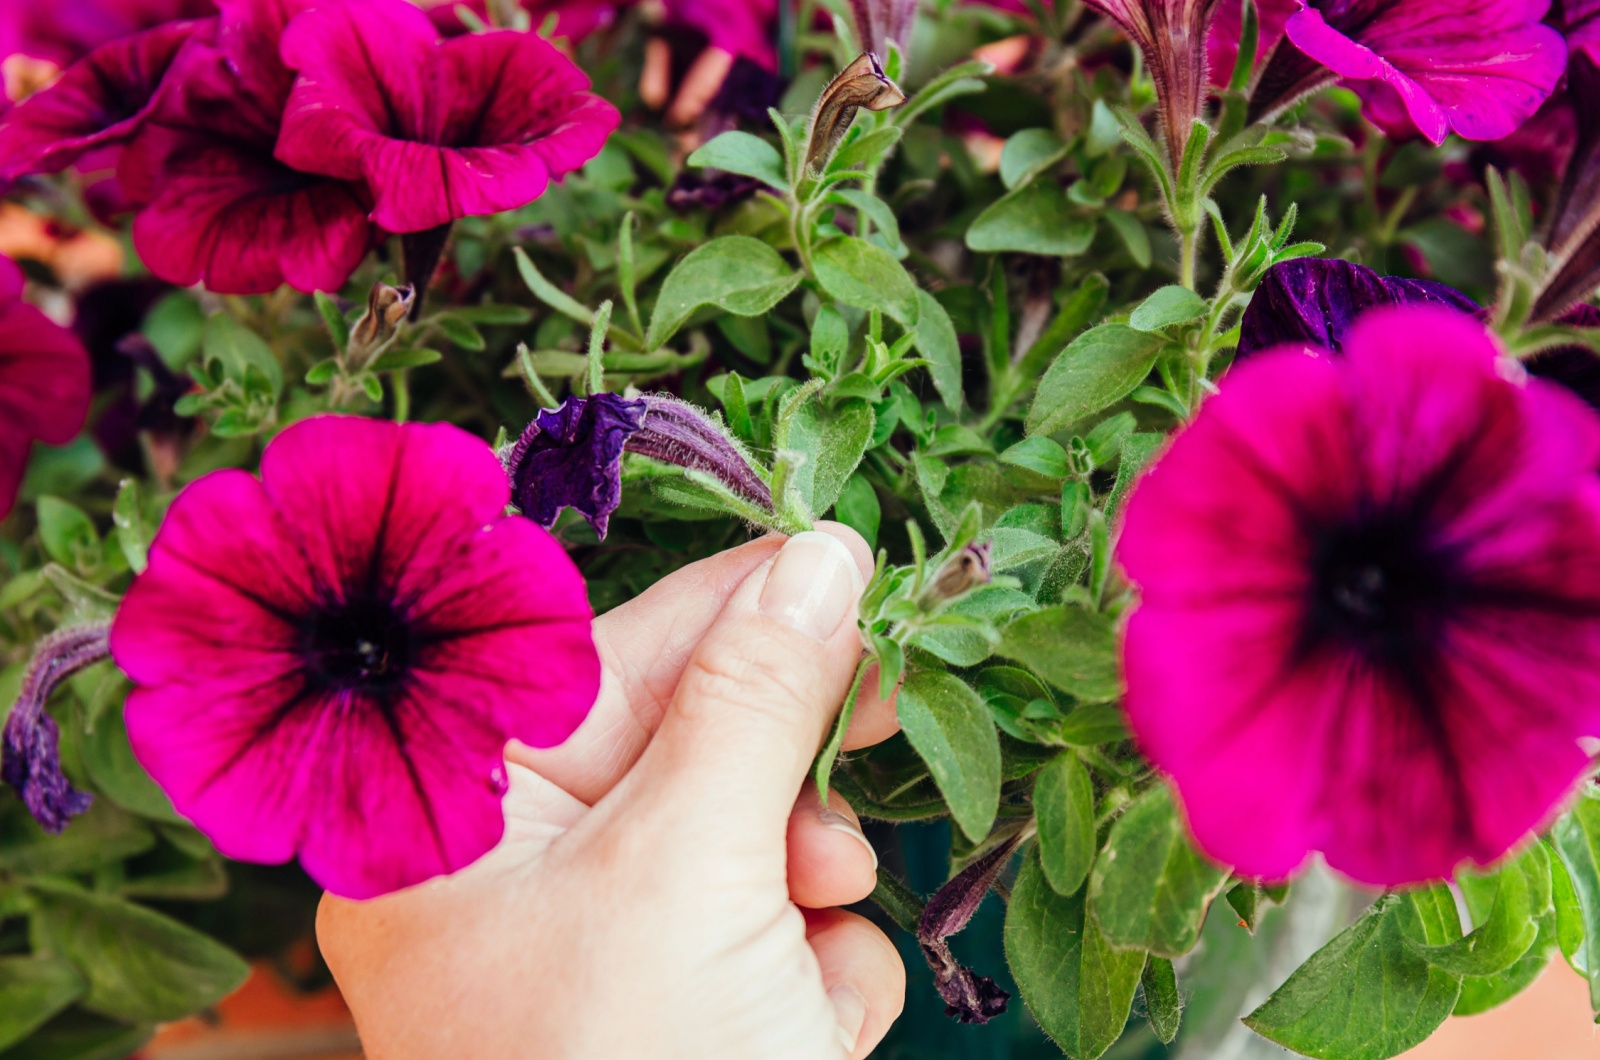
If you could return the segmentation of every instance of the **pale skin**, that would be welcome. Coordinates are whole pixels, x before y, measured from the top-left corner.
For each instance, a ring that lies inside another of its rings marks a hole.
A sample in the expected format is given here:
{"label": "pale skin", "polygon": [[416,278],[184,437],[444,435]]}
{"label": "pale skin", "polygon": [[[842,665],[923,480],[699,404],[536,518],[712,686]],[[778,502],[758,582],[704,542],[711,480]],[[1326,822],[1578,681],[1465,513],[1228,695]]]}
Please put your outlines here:
{"label": "pale skin", "polygon": [[[367,903],[325,897],[318,916],[318,941],[354,1014],[369,1060],[453,1057],[858,1060],[872,1051],[902,1008],[906,973],[893,944],[871,922],[837,907],[864,899],[873,888],[876,859],[848,805],[832,794],[825,811],[806,776],[861,657],[855,605],[872,563],[866,543],[848,527],[819,523],[819,531],[791,539],[763,538],[678,571],[630,603],[595,620],[594,633],[605,673],[593,714],[565,745],[545,750],[509,745],[505,837],[495,850],[467,870]],[[852,720],[845,748],[864,748],[897,729],[892,705],[866,693]]]}

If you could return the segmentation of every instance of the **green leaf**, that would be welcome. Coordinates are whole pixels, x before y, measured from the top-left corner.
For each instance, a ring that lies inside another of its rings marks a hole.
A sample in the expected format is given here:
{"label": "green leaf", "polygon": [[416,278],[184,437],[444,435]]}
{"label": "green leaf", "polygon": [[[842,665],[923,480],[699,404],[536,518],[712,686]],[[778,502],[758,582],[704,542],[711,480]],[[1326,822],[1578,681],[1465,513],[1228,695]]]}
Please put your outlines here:
{"label": "green leaf", "polygon": [[899,142],[905,131],[899,126],[886,125],[868,132],[842,145],[827,166],[830,172],[861,170],[877,163]]}
{"label": "green leaf", "polygon": [[1144,300],[1132,313],[1128,325],[1140,332],[1155,332],[1171,326],[1192,322],[1205,316],[1209,305],[1198,294],[1180,285],[1169,285],[1159,289]]}
{"label": "green leaf", "polygon": [[[829,192],[829,201],[837,204],[850,206],[865,214],[882,234],[888,250],[898,259],[903,259],[908,254],[900,239],[898,220],[891,206],[869,191],[853,188],[839,188]],[[884,130],[895,128],[887,125]]]}
{"label": "green leaf", "polygon": [[312,365],[307,371],[304,378],[305,383],[312,386],[321,386],[331,381],[339,373],[339,365],[337,360],[333,358],[327,358]]}
{"label": "green leaf", "polygon": [[120,482],[113,508],[113,521],[119,546],[129,565],[130,570],[137,575],[146,569],[151,532],[143,516],[140,487],[137,479],[125,478]]}
{"label": "green leaf", "polygon": [[1038,829],[1040,861],[1051,886],[1061,895],[1072,895],[1084,886],[1096,853],[1097,843],[1093,784],[1087,769],[1076,753],[1069,751],[1059,755],[1039,771],[1032,796]]}
{"label": "green leaf", "polygon": [[1582,909],[1578,901],[1569,873],[1555,850],[1553,839],[1548,836],[1542,841],[1550,854],[1552,887],[1552,903],[1554,908],[1559,949],[1570,967],[1581,976],[1587,978],[1589,957]]}
{"label": "green leaf", "polygon": [[0,1049],[5,1049],[24,1038],[86,993],[89,986],[71,962],[52,956],[0,956]]}
{"label": "green leaf", "polygon": [[849,478],[834,505],[834,518],[860,533],[870,548],[876,549],[881,519],[881,509],[876,491],[868,480],[857,473]]}
{"label": "green leaf", "polygon": [[39,497],[37,504],[38,531],[41,545],[50,558],[70,569],[91,565],[98,556],[100,539],[92,521],[82,510],[68,502],[52,496]]}
{"label": "green leaf", "polygon": [[349,326],[333,297],[325,292],[319,290],[314,292],[315,305],[328,331],[335,350],[344,351],[349,343]]}
{"label": "green leaf", "polygon": [[1142,332],[1122,324],[1104,324],[1086,331],[1066,347],[1046,371],[1027,416],[1026,427],[1028,435],[1050,435],[1126,397],[1148,376],[1167,340],[1161,335]]}
{"label": "green leaf", "polygon": [[1440,887],[1410,894],[1382,896],[1360,919],[1315,954],[1243,1022],[1263,1037],[1316,1060],[1387,1060],[1422,1042],[1448,1018],[1460,991],[1460,978],[1430,965],[1405,944],[1408,937],[1432,945],[1446,944],[1460,936],[1458,914],[1449,893]]}
{"label": "green leaf", "polygon": [[120,806],[142,816],[169,822],[181,822],[169,799],[133,756],[120,710],[110,710],[84,738],[82,745],[83,764],[96,788]]}
{"label": "green leaf", "polygon": [[484,304],[453,307],[449,313],[454,318],[478,325],[520,325],[529,323],[533,315],[531,310],[525,306],[515,305],[486,303]]}
{"label": "green leaf", "polygon": [[199,352],[205,325],[205,315],[193,295],[185,291],[173,291],[159,300],[146,315],[141,330],[167,366],[175,371],[181,369]]}
{"label": "green leaf", "polygon": [[790,186],[785,174],[783,160],[776,148],[752,134],[740,131],[728,131],[719,135],[696,150],[687,158],[687,165],[694,167],[713,168],[754,178],[780,191],[788,191]]}
{"label": "green leaf", "polygon": [[1002,182],[1008,191],[1016,189],[1065,157],[1068,148],[1052,130],[1045,128],[1032,128],[1020,131],[1007,138],[1001,152],[999,171]]}
{"label": "green leaf", "polygon": [[434,322],[440,333],[449,341],[462,349],[474,351],[486,348],[486,341],[479,330],[471,323],[454,315],[445,315],[437,318]]}
{"label": "green leaf", "polygon": [[269,383],[271,393],[275,396],[281,391],[283,383],[282,368],[272,350],[265,341],[228,313],[216,313],[207,319],[202,335],[202,349],[206,360],[220,362],[223,366],[229,379],[242,384],[249,368],[256,368]]}
{"label": "green leaf", "polygon": [[1583,934],[1581,958],[1587,973],[1592,1009],[1600,1015],[1600,799],[1590,786],[1586,785],[1577,802],[1550,828],[1549,839],[1566,872],[1581,919]]}
{"label": "green leaf", "polygon": [[1117,234],[1135,265],[1142,269],[1150,267],[1153,259],[1152,248],[1148,231],[1142,221],[1132,214],[1119,209],[1108,209],[1101,215],[1104,219]]}
{"label": "green leaf", "polygon": [[107,801],[97,799],[86,813],[73,818],[59,835],[48,835],[33,820],[19,802],[14,800],[0,814],[0,871],[28,876],[85,872],[116,863],[150,849],[155,843],[155,836],[134,818]]}
{"label": "green leaf", "polygon": [[1078,707],[1070,712],[1057,729],[1057,736],[1063,743],[1073,747],[1090,747],[1127,740],[1129,735],[1121,710],[1113,704],[1091,704]]}
{"label": "green leaf", "polygon": [[975,843],[986,836],[998,811],[1001,779],[1001,755],[998,735],[983,700],[959,678],[937,670],[916,669],[908,675],[897,699],[897,713],[906,737],[924,760],[961,830]]}
{"label": "green leaf", "polygon": [[1028,855],[1014,885],[1005,921],[1004,940],[1007,959],[1024,1001],[1040,1026],[1072,1060],[1096,1060],[1122,1035],[1146,959],[1142,952],[1113,950],[1085,912],[1085,894],[1061,896],[1049,885],[1036,852]]}
{"label": "green leaf", "polygon": [[1021,617],[1002,630],[999,654],[1022,663],[1053,685],[1086,702],[1106,702],[1118,697],[1122,690],[1114,626],[1110,617],[1069,605],[1044,609]]}
{"label": "green leaf", "polygon": [[[1548,866],[1544,873],[1545,895],[1534,894],[1539,879],[1530,879],[1519,860],[1514,860],[1492,873],[1472,875],[1489,884],[1493,895],[1482,919],[1475,918],[1476,927],[1464,937],[1439,946],[1428,946],[1408,939],[1415,952],[1433,966],[1460,976],[1489,976],[1505,970],[1523,956],[1534,943],[1539,930],[1534,918],[1536,900],[1548,903]],[[1468,874],[1463,873],[1457,883],[1462,883]]]}
{"label": "green leaf", "polygon": [[1034,603],[1031,597],[1015,589],[992,586],[974,592],[950,606],[942,614],[942,621],[947,622],[960,619],[975,619],[974,623],[957,625],[941,625],[921,631],[912,640],[913,645],[953,665],[965,667],[976,665],[993,655],[995,643],[992,623],[1008,618],[1022,610],[1032,610]]}
{"label": "green leaf", "polygon": [[804,455],[805,461],[795,472],[793,481],[811,512],[820,515],[832,508],[861,461],[872,436],[876,418],[871,405],[861,399],[847,399],[830,406],[818,393],[801,398],[798,405],[781,418],[775,441],[776,449],[796,451]]}
{"label": "green leaf", "polygon": [[933,295],[919,288],[916,293],[919,305],[919,316],[915,329],[914,347],[929,362],[928,371],[936,389],[947,408],[954,412],[961,409],[963,394],[961,355],[957,333],[948,313]]}
{"label": "green leaf", "polygon": [[[1562,870],[1553,864],[1548,849],[1543,843],[1535,843],[1525,852],[1501,867],[1500,872],[1520,871],[1526,879],[1532,899],[1530,905],[1537,932],[1534,942],[1524,954],[1504,970],[1487,976],[1471,976],[1463,979],[1462,992],[1453,1011],[1457,1015],[1471,1015],[1489,1010],[1511,999],[1532,984],[1544,970],[1558,948],[1558,927],[1554,904],[1554,876]],[[1457,880],[1473,924],[1485,924],[1493,916],[1499,889],[1498,873],[1462,873]]]}
{"label": "green leaf", "polygon": [[1139,474],[1166,442],[1166,436],[1154,433],[1136,433],[1124,437],[1121,442],[1118,472],[1113,488],[1106,505],[1106,519],[1113,520],[1119,514]]}
{"label": "green leaf", "polygon": [[592,324],[593,312],[549,281],[540,271],[521,247],[515,247],[513,253],[521,278],[532,293],[549,307],[570,318],[586,325]]}
{"label": "green leaf", "polygon": [[73,1026],[48,1028],[4,1053],[5,1060],[117,1060],[134,1055],[152,1036],[154,1028],[147,1026],[126,1027],[117,1023],[90,1027]]}
{"label": "green leaf", "polygon": [[1100,928],[1113,945],[1141,949],[1166,957],[1182,956],[1195,946],[1211,901],[1222,891],[1230,871],[1207,860],[1194,847],[1168,787],[1160,783],[1129,805],[1113,826],[1104,851],[1095,864],[1089,885],[1089,905]]}
{"label": "green leaf", "polygon": [[748,236],[730,235],[711,240],[687,254],[673,269],[662,285],[647,331],[646,346],[654,350],[670,339],[699,307],[710,305],[737,316],[752,317],[767,313],[799,284],[801,278],[772,247]]}
{"label": "green leaf", "polygon": [[82,1004],[91,1011],[131,1022],[171,1021],[212,1006],[244,982],[250,969],[243,959],[202,933],[141,906],[58,882],[35,881],[32,886],[37,904],[34,923],[46,944],[75,963],[90,985]]}
{"label": "green leaf", "polygon": [[985,208],[968,228],[965,239],[968,249],[981,253],[1018,252],[1049,256],[1076,256],[1087,250],[1094,239],[1095,223],[1093,216],[1083,216],[1069,201],[1065,193],[1054,181],[1039,180],[1008,194]]}
{"label": "green leaf", "polygon": [[377,358],[368,368],[373,372],[382,372],[422,366],[438,362],[442,359],[442,354],[432,349],[416,347],[403,347],[388,350]]}
{"label": "green leaf", "polygon": [[1153,954],[1147,961],[1141,979],[1149,1023],[1157,1038],[1164,1044],[1169,1044],[1176,1038],[1181,1020],[1181,1001],[1177,986],[1175,974],[1171,961]]}
{"label": "green leaf", "polygon": [[1001,462],[1033,471],[1047,478],[1062,479],[1069,475],[1068,454],[1061,445],[1049,438],[1036,436],[1022,440],[1001,453],[999,457]]}
{"label": "green leaf", "polygon": [[906,328],[915,327],[920,319],[921,305],[918,288],[903,266],[886,250],[855,237],[835,237],[818,244],[814,250],[812,264],[816,280],[827,294],[845,304],[868,310],[879,310]]}

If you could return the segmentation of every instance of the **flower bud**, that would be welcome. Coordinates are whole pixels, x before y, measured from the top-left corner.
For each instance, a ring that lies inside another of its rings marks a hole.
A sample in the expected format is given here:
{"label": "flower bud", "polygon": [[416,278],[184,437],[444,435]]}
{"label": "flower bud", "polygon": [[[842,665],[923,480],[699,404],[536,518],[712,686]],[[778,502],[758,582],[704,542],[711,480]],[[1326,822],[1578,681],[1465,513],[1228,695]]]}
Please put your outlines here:
{"label": "flower bud", "polygon": [[922,594],[923,601],[929,603],[946,602],[962,596],[973,590],[989,583],[992,579],[991,559],[992,555],[992,544],[986,541],[983,545],[968,544],[951,556],[942,564]]}
{"label": "flower bud", "polygon": [[813,113],[805,156],[806,167],[819,172],[834,152],[851,124],[858,109],[864,107],[871,111],[880,111],[903,105],[907,98],[903,91],[887,77],[876,55],[864,51],[831,81],[819,98]]}

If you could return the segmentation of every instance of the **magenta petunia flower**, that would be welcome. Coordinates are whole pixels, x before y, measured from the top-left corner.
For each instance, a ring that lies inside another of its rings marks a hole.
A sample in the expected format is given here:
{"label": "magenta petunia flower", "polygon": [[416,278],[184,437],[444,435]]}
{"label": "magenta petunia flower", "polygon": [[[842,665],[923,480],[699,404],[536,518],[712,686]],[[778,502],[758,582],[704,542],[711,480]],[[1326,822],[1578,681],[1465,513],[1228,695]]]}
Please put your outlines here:
{"label": "magenta petunia flower", "polygon": [[1133,491],[1117,553],[1141,597],[1125,631],[1126,709],[1138,742],[1177,785],[1199,844],[1213,857],[1252,877],[1286,878],[1314,851],[1356,881],[1384,887],[1446,877],[1463,861],[1491,863],[1550,817],[1588,765],[1578,739],[1600,731],[1600,565],[1600,418],[1565,389],[1525,376],[1478,321],[1448,309],[1405,307],[1378,310],[1358,319],[1337,359],[1297,344],[1262,353],[1236,368]]}
{"label": "magenta petunia flower", "polygon": [[515,209],[539,197],[550,182],[579,167],[596,155],[621,118],[613,106],[587,91],[589,79],[555,47],[535,34],[499,30],[441,41],[426,14],[402,0],[343,0],[306,11],[284,34],[281,54],[298,75],[288,103],[276,157],[296,169],[368,184],[375,202],[371,220],[391,232],[427,231],[462,217]]}
{"label": "magenta petunia flower", "polygon": [[1270,116],[1306,94],[1339,80],[1362,96],[1368,118],[1392,135],[1420,134],[1437,145],[1452,131],[1469,140],[1494,140],[1508,135],[1534,114],[1560,81],[1566,62],[1566,45],[1559,32],[1541,22],[1550,0],[1301,0],[1301,8],[1284,24],[1287,41],[1279,45],[1263,71],[1251,101],[1252,118]]}
{"label": "magenta petunia flower", "polygon": [[33,441],[61,446],[76,436],[86,420],[91,399],[89,355],[77,338],[23,299],[24,279],[20,269],[9,259],[0,257],[0,519],[10,511],[25,471]]}
{"label": "magenta petunia flower", "polygon": [[222,0],[223,13],[207,33],[192,40],[168,76],[172,84],[142,132],[127,149],[119,167],[119,180],[142,207],[132,226],[135,245],[150,270],[170,282],[186,285],[200,282],[220,293],[266,293],[285,283],[301,291],[339,289],[381,235],[367,220],[370,203],[364,184],[296,170],[273,157],[293,75],[277,56],[284,27],[310,0]]}
{"label": "magenta petunia flower", "polygon": [[0,58],[21,55],[67,67],[103,44],[165,23],[207,17],[216,11],[211,0],[72,0],[65,2],[46,0],[0,0]]}
{"label": "magenta petunia flower", "polygon": [[120,143],[133,135],[155,106],[165,73],[200,23],[174,22],[104,44],[67,69],[61,77],[0,117],[0,180],[11,181],[28,174],[60,171],[94,148]]}
{"label": "magenta petunia flower", "polygon": [[1600,0],[1556,0],[1559,11],[1558,21],[1567,39],[1570,48],[1574,51],[1583,50],[1595,63],[1600,64]]}
{"label": "magenta petunia flower", "polygon": [[502,833],[503,747],[513,738],[539,748],[560,744],[582,723],[598,692],[599,667],[583,580],[559,544],[528,520],[503,517],[510,487],[490,447],[457,428],[327,416],[303,421],[283,431],[265,448],[260,479],[240,470],[218,471],[191,484],[176,499],[114,621],[111,652],[134,683],[125,711],[133,753],[182,812],[230,858],[274,864],[298,855],[305,870],[327,890],[353,899],[375,896],[462,868],[493,848]]}
{"label": "magenta petunia flower", "polygon": [[634,400],[604,392],[588,397],[571,396],[555,409],[541,410],[504,457],[512,485],[512,499],[522,513],[545,528],[551,527],[563,508],[570,507],[582,514],[603,540],[611,517],[621,501],[621,460],[626,451],[709,475],[732,493],[766,511],[774,510],[769,484],[752,467],[748,457],[716,424],[692,405],[666,394],[651,394]]}
{"label": "magenta petunia flower", "polygon": [[1167,135],[1174,162],[1180,160],[1194,120],[1202,115],[1207,91],[1207,39],[1220,0],[1087,0],[1089,6],[1114,21],[1139,47],[1156,86],[1162,126]]}

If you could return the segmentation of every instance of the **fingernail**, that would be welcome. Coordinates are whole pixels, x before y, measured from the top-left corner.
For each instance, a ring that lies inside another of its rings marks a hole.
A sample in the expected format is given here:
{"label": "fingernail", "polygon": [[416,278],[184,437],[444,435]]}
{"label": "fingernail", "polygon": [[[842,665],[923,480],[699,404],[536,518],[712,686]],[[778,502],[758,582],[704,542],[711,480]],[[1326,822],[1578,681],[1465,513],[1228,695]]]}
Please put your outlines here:
{"label": "fingernail", "polygon": [[778,554],[762,592],[759,606],[762,613],[818,641],[828,640],[854,606],[862,589],[861,575],[846,545],[830,535],[816,531],[806,531],[791,537]]}
{"label": "fingernail", "polygon": [[864,1025],[867,1013],[867,1004],[863,995],[854,987],[848,984],[839,984],[828,990],[828,997],[835,1011],[839,1039],[847,1054],[853,1053]]}
{"label": "fingernail", "polygon": [[857,840],[871,853],[874,871],[878,866],[878,858],[875,850],[857,823],[841,812],[831,809],[820,809],[818,817],[825,827],[848,835]]}

